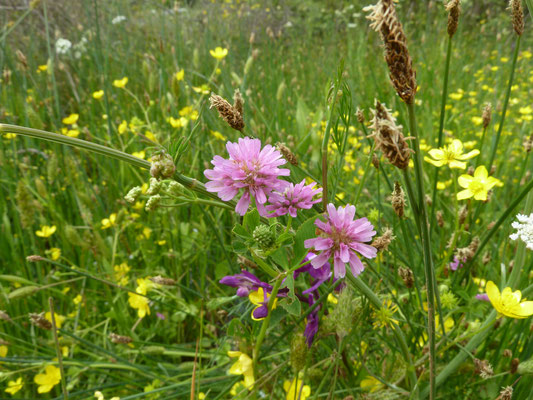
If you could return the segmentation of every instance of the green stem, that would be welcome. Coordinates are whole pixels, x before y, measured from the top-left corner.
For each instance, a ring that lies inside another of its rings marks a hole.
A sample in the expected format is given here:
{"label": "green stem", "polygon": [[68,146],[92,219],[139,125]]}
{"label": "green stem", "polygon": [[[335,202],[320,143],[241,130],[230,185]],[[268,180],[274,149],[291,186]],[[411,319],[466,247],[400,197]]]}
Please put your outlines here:
{"label": "green stem", "polygon": [[358,202],[360,196],[366,180],[366,178],[369,172],[373,157],[375,148],[375,142],[371,147],[370,153],[365,167],[365,171],[358,188],[356,196],[353,204],[357,206]]}
{"label": "green stem", "polygon": [[283,278],[286,276],[283,274],[277,278],[269,298],[268,305],[268,313],[264,320],[256,343],[254,348],[253,355],[253,363],[254,373],[257,377],[257,363],[259,359],[260,352],[260,348],[266,334],[267,329],[269,324],[272,313],[272,309],[277,297],[277,294],[281,285]]}
{"label": "green stem", "polygon": [[[417,384],[417,379],[414,365],[403,333],[399,326],[395,324],[392,324],[392,330],[398,344],[407,367],[407,372],[412,392],[418,391]],[[354,277],[351,273],[347,273],[346,276],[350,283],[372,303],[373,307],[379,310],[384,306],[378,296],[358,277]]]}
{"label": "green stem", "polygon": [[492,167],[498,145],[503,128],[506,114],[511,91],[515,70],[516,65],[520,46],[521,36],[518,36],[515,47],[513,57],[511,68],[511,71],[509,79],[501,116],[497,133],[493,141],[492,146],[490,158],[487,167],[490,170]]}
{"label": "green stem", "polygon": [[[512,287],[516,285],[520,282],[520,273],[525,264],[526,252],[526,244],[521,240],[519,240],[518,247],[514,260],[514,265],[506,285]],[[527,197],[524,212],[525,215],[529,215],[533,210],[533,192],[530,192]]]}
{"label": "green stem", "polygon": [[[452,49],[452,37],[448,35],[447,51],[446,56],[444,78],[441,101],[441,107],[439,125],[438,138],[437,147],[441,148],[443,140],[443,134],[445,114],[445,109],[448,89],[449,73],[450,64]],[[436,200],[438,176],[439,172],[439,168],[436,168],[435,171],[433,191],[432,198],[432,209],[431,215],[434,215],[434,211],[436,207]]]}
{"label": "green stem", "polygon": [[430,394],[430,400],[436,399],[435,372],[435,361],[436,357],[435,342],[435,301],[436,281],[433,268],[433,262],[431,253],[429,227],[428,217],[426,209],[426,204],[424,196],[424,187],[422,171],[421,157],[419,145],[419,137],[417,132],[416,119],[413,104],[407,104],[409,118],[410,134],[415,138],[413,141],[415,149],[414,159],[418,197],[419,225],[423,248],[424,263],[426,280],[428,307],[428,328],[429,352]]}
{"label": "green stem", "polygon": [[[480,154],[483,154],[482,151],[486,135],[487,129],[487,127],[484,127],[483,130],[481,139],[478,150],[480,151]],[[480,164],[481,160],[481,156],[477,156],[479,157],[476,157],[476,162],[475,167],[477,168]]]}
{"label": "green stem", "polygon": [[337,94],[339,83],[338,78],[335,82],[333,89],[331,103],[329,110],[329,117],[326,126],[323,139],[321,148],[322,156],[322,189],[323,187],[322,197],[323,209],[326,210],[328,202],[328,184],[327,180],[328,174],[328,163],[327,159],[328,151],[328,145],[335,106],[337,99]]}

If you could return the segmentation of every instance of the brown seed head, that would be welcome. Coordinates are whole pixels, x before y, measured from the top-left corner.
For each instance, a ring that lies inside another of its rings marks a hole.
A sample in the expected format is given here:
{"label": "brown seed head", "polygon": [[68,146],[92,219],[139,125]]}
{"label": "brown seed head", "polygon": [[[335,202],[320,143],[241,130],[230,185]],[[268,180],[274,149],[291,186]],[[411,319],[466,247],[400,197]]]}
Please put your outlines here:
{"label": "brown seed head", "polygon": [[494,374],[493,369],[490,363],[486,360],[480,360],[476,358],[475,357],[474,362],[476,369],[476,373],[480,375],[481,378],[486,379],[490,378]]}
{"label": "brown seed head", "polygon": [[489,252],[487,252],[489,251],[485,252],[482,258],[482,262],[485,266],[486,265],[491,261],[491,256]]}
{"label": "brown seed head", "polygon": [[276,142],[276,147],[287,161],[291,164],[297,166],[298,164],[298,160],[296,156],[285,143],[278,142],[277,144]]}
{"label": "brown seed head", "polygon": [[523,146],[526,152],[529,153],[533,147],[533,134],[528,137],[525,138],[523,142]]}
{"label": "brown seed head", "polygon": [[109,336],[110,339],[112,343],[119,344],[128,344],[134,341],[133,340],[131,337],[127,336],[122,336],[114,333],[110,333]]}
{"label": "brown seed head", "polygon": [[379,157],[374,153],[372,156],[372,164],[377,171],[379,168]]}
{"label": "brown seed head", "polygon": [[254,262],[243,256],[239,255],[238,258],[238,263],[245,267],[252,269],[256,269],[259,267]]}
{"label": "brown seed head", "polygon": [[1,310],[0,311],[0,319],[7,321],[11,321],[11,318],[10,317],[5,311]]}
{"label": "brown seed head", "polygon": [[510,373],[513,374],[517,372],[518,367],[520,363],[520,361],[518,358],[514,358],[511,360],[510,367]]}
{"label": "brown seed head", "polygon": [[234,103],[233,107],[241,114],[241,116],[245,115],[243,113],[244,100],[241,93],[239,89],[237,88],[234,93]]}
{"label": "brown seed head", "polygon": [[382,235],[374,239],[371,245],[372,246],[376,248],[378,252],[382,251],[387,250],[388,246],[395,238],[392,229],[389,228],[385,228]]}
{"label": "brown seed head", "polygon": [[414,284],[414,277],[413,273],[411,269],[407,267],[399,267],[398,272],[406,287],[408,288],[412,288]]}
{"label": "brown seed head", "polygon": [[384,46],[384,56],[389,68],[389,75],[392,83],[399,96],[408,104],[413,103],[417,87],[416,78],[416,74],[412,66],[412,61],[408,50],[406,37],[401,24],[398,19],[393,0],[379,0],[376,5],[364,8],[364,11],[371,11],[371,13],[367,18],[372,21],[371,28],[380,33]]}
{"label": "brown seed head", "polygon": [[31,255],[26,257],[26,260],[30,262],[36,262],[45,260],[46,259],[39,255]]}
{"label": "brown seed head", "polygon": [[513,387],[512,386],[508,386],[504,388],[503,388],[500,393],[499,400],[512,400],[513,391]]}
{"label": "brown seed head", "polygon": [[509,5],[511,12],[513,28],[515,32],[518,36],[522,35],[524,31],[524,18],[522,6],[522,0],[510,0]]}
{"label": "brown seed head", "polygon": [[464,205],[460,208],[459,215],[459,225],[462,225],[465,221],[467,217],[468,213],[468,207],[465,205]]}
{"label": "brown seed head", "polygon": [[356,117],[358,122],[360,123],[364,123],[365,119],[364,114],[362,110],[358,108],[356,112]]}
{"label": "brown seed head", "polygon": [[16,54],[18,61],[21,65],[22,69],[26,70],[27,69],[28,69],[27,59],[25,55],[19,50],[17,48],[16,53]]}
{"label": "brown seed head", "polygon": [[367,137],[373,137],[377,149],[382,151],[391,163],[400,169],[404,169],[408,167],[411,150],[408,145],[402,131],[402,126],[397,124],[389,109],[377,100],[375,102],[375,109],[371,110],[373,114],[372,124],[369,126],[374,132]]}
{"label": "brown seed head", "polygon": [[47,330],[51,330],[53,326],[51,322],[44,317],[44,312],[42,312],[38,314],[36,313],[31,313],[29,314],[31,323],[32,323],[38,327]]}
{"label": "brown seed head", "polygon": [[402,218],[404,214],[405,202],[405,195],[403,190],[399,182],[395,182],[394,186],[394,190],[392,194],[391,201],[392,206],[394,211],[398,217]]}
{"label": "brown seed head", "polygon": [[437,211],[436,216],[438,226],[442,228],[444,226],[444,222],[443,215],[442,211],[438,210],[440,211]]}
{"label": "brown seed head", "polygon": [[163,277],[158,275],[159,276],[149,278],[151,282],[161,285],[172,286],[176,284],[176,281],[170,278]]}
{"label": "brown seed head", "polygon": [[219,113],[219,114],[228,124],[232,128],[242,132],[244,128],[244,121],[242,115],[238,110],[222,97],[212,93],[209,99],[211,106],[210,108],[215,107]]}
{"label": "brown seed head", "polygon": [[449,14],[448,17],[447,31],[449,36],[451,37],[455,34],[457,30],[459,17],[461,9],[460,8],[460,0],[450,0],[445,7]]}
{"label": "brown seed head", "polygon": [[486,104],[483,110],[482,117],[482,122],[484,130],[486,128],[487,128],[491,121],[492,106],[491,103],[486,103]]}

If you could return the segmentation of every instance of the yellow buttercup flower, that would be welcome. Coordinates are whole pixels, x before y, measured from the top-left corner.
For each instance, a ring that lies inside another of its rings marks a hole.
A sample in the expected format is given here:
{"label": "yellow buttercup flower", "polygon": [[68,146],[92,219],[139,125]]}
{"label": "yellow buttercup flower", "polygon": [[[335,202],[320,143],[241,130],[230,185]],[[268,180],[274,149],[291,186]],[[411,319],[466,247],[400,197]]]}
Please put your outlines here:
{"label": "yellow buttercup flower", "polygon": [[184,70],[182,69],[180,70],[175,73],[175,77],[177,81],[182,81],[184,78]]}
{"label": "yellow buttercup flower", "polygon": [[41,229],[36,231],[35,234],[39,237],[47,238],[51,236],[55,233],[57,228],[56,227],[55,225],[51,226],[48,226],[44,225],[46,226],[41,226]]}
{"label": "yellow buttercup flower", "polygon": [[44,65],[39,65],[37,71],[38,73],[42,72],[46,72],[48,69],[48,65],[46,64],[42,64]]}
{"label": "yellow buttercup flower", "polygon": [[61,249],[59,248],[54,247],[50,249],[45,251],[45,254],[50,257],[53,261],[55,261],[59,259],[61,255]]}
{"label": "yellow buttercup flower", "polygon": [[255,381],[253,370],[253,366],[252,359],[246,354],[239,351],[228,351],[228,356],[232,358],[238,357],[238,360],[230,367],[229,373],[235,375],[244,375],[244,384],[248,389],[252,387]]}
{"label": "yellow buttercup flower", "polygon": [[116,223],[117,214],[116,213],[112,213],[109,217],[110,218],[105,218],[101,220],[102,227],[100,228],[103,229],[107,229],[115,225]]}
{"label": "yellow buttercup flower", "polygon": [[220,60],[226,57],[228,53],[228,49],[227,48],[217,47],[213,50],[210,50],[210,55],[215,58],[215,59]]}
{"label": "yellow buttercup flower", "polygon": [[504,315],[513,318],[522,319],[533,315],[533,301],[526,301],[526,299],[521,299],[522,295],[520,289],[513,292],[510,287],[505,287],[501,293],[499,289],[495,283],[489,280],[486,285],[486,291],[490,301],[493,306],[498,312],[500,316]]}
{"label": "yellow buttercup flower", "polygon": [[45,373],[38,374],[34,378],[34,382],[39,385],[38,389],[38,393],[47,393],[51,391],[54,386],[60,383],[61,379],[61,374],[60,369],[52,365],[48,365],[45,369]]}
{"label": "yellow buttercup flower", "polygon": [[9,381],[8,383],[8,387],[4,391],[12,395],[16,394],[19,391],[23,388],[24,384],[21,376],[15,381]]}
{"label": "yellow buttercup flower", "polygon": [[176,118],[170,117],[168,120],[168,121],[173,128],[181,128],[187,125],[188,121],[185,117]]}
{"label": "yellow buttercup flower", "polygon": [[129,297],[128,302],[131,308],[137,309],[139,318],[143,318],[147,315],[150,315],[149,299],[143,296],[129,292],[128,295]]}
{"label": "yellow buttercup flower", "polygon": [[101,99],[102,98],[104,94],[104,90],[100,90],[93,92],[92,97],[97,100]]}
{"label": "yellow buttercup flower", "polygon": [[133,156],[138,158],[145,159],[146,155],[145,151],[141,151],[137,152],[133,152],[132,155]]}
{"label": "yellow buttercup flower", "polygon": [[501,181],[493,177],[489,177],[487,169],[483,166],[480,166],[475,169],[474,176],[466,174],[461,175],[458,179],[459,185],[465,189],[457,194],[457,199],[462,200],[467,199],[472,197],[476,200],[486,201],[488,192],[491,189],[495,186],[501,186],[503,185]]}
{"label": "yellow buttercup flower", "polygon": [[5,358],[8,352],[8,347],[4,345],[0,345],[0,357],[4,358],[4,356]]}
{"label": "yellow buttercup flower", "polygon": [[128,77],[123,77],[122,79],[116,80],[113,81],[113,86],[117,87],[118,88],[123,88],[127,85],[128,81]]}
{"label": "yellow buttercup flower", "polygon": [[297,378],[292,381],[287,381],[289,380],[284,381],[283,388],[286,393],[286,400],[292,400],[297,399],[304,400],[311,395],[311,388],[307,385],[303,385],[303,381]]}
{"label": "yellow buttercup flower", "polygon": [[79,118],[79,115],[74,113],[75,114],[71,114],[67,117],[63,118],[62,122],[66,125],[71,125],[76,124]]}
{"label": "yellow buttercup flower", "polygon": [[126,132],[128,128],[128,124],[127,121],[123,120],[119,125],[117,129],[118,129],[119,134],[122,134]]}
{"label": "yellow buttercup flower", "polygon": [[[62,315],[55,313],[54,314],[54,318],[56,326],[56,328],[60,329],[61,328],[63,323],[66,319],[66,317]],[[50,312],[46,312],[45,315],[45,319],[49,321],[50,322],[52,322],[51,314]]]}
{"label": "yellow buttercup flower", "polygon": [[16,136],[16,134],[12,133],[6,133],[2,136],[6,139],[14,139]]}
{"label": "yellow buttercup flower", "polygon": [[76,305],[77,305],[81,303],[83,299],[81,295],[79,294],[73,299],[73,303]]}
{"label": "yellow buttercup flower", "polygon": [[449,165],[450,168],[455,168],[466,169],[466,164],[464,161],[479,155],[479,150],[473,150],[463,155],[463,144],[459,139],[454,139],[450,145],[446,145],[441,148],[428,150],[429,155],[433,158],[424,157],[424,160],[438,167],[445,165]]}

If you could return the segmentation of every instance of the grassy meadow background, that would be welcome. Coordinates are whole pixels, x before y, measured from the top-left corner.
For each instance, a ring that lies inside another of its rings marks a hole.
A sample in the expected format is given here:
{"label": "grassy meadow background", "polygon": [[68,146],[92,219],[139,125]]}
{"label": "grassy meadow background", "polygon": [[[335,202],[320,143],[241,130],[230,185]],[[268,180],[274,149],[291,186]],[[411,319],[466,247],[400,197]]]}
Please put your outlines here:
{"label": "grassy meadow background", "polygon": [[[130,188],[148,183],[149,172],[82,150],[8,134],[0,138],[0,338],[5,349],[0,362],[0,398],[29,399],[64,399],[60,383],[41,395],[33,378],[58,357],[53,334],[30,323],[29,313],[50,312],[49,297],[53,298],[69,399],[90,399],[99,390],[106,399],[169,399],[286,398],[282,383],[295,377],[290,365],[292,336],[303,327],[281,313],[264,341],[263,379],[253,393],[229,394],[239,377],[227,373],[233,363],[226,351],[250,346],[261,326],[248,317],[253,305],[234,296],[234,290],[218,284],[220,277],[241,271],[232,247],[232,229],[240,216],[190,197],[175,206],[145,212],[143,200],[131,205],[123,200]],[[331,152],[330,188],[340,203],[353,203],[364,175],[369,146],[354,111],[362,109],[368,121],[375,98],[392,108],[402,126],[408,126],[406,110],[390,84],[378,34],[371,30],[362,9],[369,1],[163,1],[90,0],[30,2],[7,0],[0,7],[0,122],[53,131],[115,148],[147,160],[162,146],[174,152],[183,138],[192,137],[176,168],[181,173],[205,183],[204,171],[215,154],[224,155],[226,140],[236,141],[240,133],[229,128],[208,105],[211,91],[231,100],[235,88],[244,93],[246,130],[267,143],[285,142],[299,158],[300,166],[293,171],[298,182],[306,175],[321,182],[321,141],[327,118],[327,92],[342,60],[351,108],[343,129],[349,131],[346,153]],[[492,102],[492,119],[478,161],[487,165],[509,77],[515,39],[505,1],[464,1],[459,29],[454,38],[445,121],[445,137],[461,138],[467,149],[480,148],[483,106]],[[336,385],[320,384],[337,346],[325,323],[320,344],[315,345],[305,382],[314,398],[355,398],[392,399],[409,397],[369,379],[369,369],[395,383],[405,374],[391,354],[392,340],[367,301],[357,298],[358,315],[349,342],[347,366],[335,376]],[[404,287],[395,270],[403,265],[423,274],[419,256],[403,257],[411,243],[396,221],[388,198],[399,173],[382,158],[381,170],[369,169],[357,206],[358,213],[369,216],[379,232],[392,226],[397,238],[363,278],[381,296],[394,298],[400,309],[396,316],[410,333],[409,347],[417,360],[424,381],[424,323],[418,298]],[[523,36],[502,137],[496,152],[495,175],[505,184],[469,219],[469,236],[462,238],[464,247],[499,217],[531,176],[531,159],[521,143],[533,133],[533,37],[530,17],[526,14],[526,30]],[[397,6],[407,37],[419,85],[416,102],[422,151],[436,146],[446,50],[446,12],[441,1],[399,1]],[[512,359],[527,360],[532,356],[531,319],[508,321],[477,348],[476,357],[489,360],[495,370],[492,379],[480,380],[471,357],[438,388],[439,399],[496,399],[502,387],[513,384],[519,376],[510,372]],[[454,338],[439,345],[437,362],[441,367],[454,357],[483,321],[491,305],[472,298],[479,291],[474,278],[495,280],[507,272],[517,246],[508,240],[510,221],[500,227],[485,249],[491,261],[475,263],[466,281],[451,275],[438,275],[439,284],[448,286],[456,298],[445,312]],[[442,170],[435,209],[443,212],[445,228],[432,230],[436,266],[443,266],[455,217],[452,172]],[[141,319],[127,297],[143,279],[159,275],[176,280],[176,285],[151,288],[149,314]],[[533,399],[531,375],[517,382],[513,399]],[[65,54],[57,54],[56,41],[67,38],[73,45]],[[3,391],[20,377],[24,386],[12,395]],[[130,344],[113,343],[110,333],[132,337]],[[209,53],[217,47],[227,48],[227,55],[219,60]],[[519,287],[523,290],[531,284],[531,273],[524,273]],[[424,162],[428,182],[432,182],[435,167]],[[28,262],[29,255],[46,257],[48,261]],[[122,89],[112,83],[128,78]],[[56,227],[52,234],[43,231],[43,226]]]}

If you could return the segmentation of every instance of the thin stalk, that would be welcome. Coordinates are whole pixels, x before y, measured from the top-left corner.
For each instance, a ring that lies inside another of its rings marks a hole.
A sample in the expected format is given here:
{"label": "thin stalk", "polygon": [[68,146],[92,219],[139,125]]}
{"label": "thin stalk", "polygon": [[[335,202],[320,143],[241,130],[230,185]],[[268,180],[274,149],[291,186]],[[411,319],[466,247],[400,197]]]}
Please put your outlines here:
{"label": "thin stalk", "polygon": [[[518,244],[518,248],[514,260],[514,265],[508,280],[506,285],[512,287],[520,282],[520,273],[523,268],[525,263],[526,253],[526,245],[521,239]],[[529,215],[533,210],[533,192],[530,192],[527,197],[524,212],[525,215]]]}
{"label": "thin stalk", "polygon": [[509,79],[505,98],[500,119],[498,130],[496,135],[493,141],[492,146],[489,162],[487,166],[490,171],[493,163],[500,138],[503,128],[505,120],[508,104],[511,92],[511,89],[514,77],[515,69],[519,52],[521,37],[522,36],[518,36],[514,50],[510,76]]}
{"label": "thin stalk", "polygon": [[[482,152],[485,139],[487,130],[487,127],[484,127],[483,130],[481,139],[478,150],[480,151],[480,154],[484,154]],[[481,156],[477,156],[476,159],[475,167],[477,168],[480,164],[481,160]]]}
{"label": "thin stalk", "polygon": [[[375,148],[375,142],[371,147],[370,153],[365,167],[365,171],[358,188],[358,190],[353,204],[357,206],[358,202],[360,196],[366,180],[368,174],[371,166]],[[379,174],[379,169],[378,172]]]}
{"label": "thin stalk", "polygon": [[327,180],[328,176],[328,162],[327,158],[328,152],[328,145],[335,106],[337,99],[338,84],[340,83],[336,79],[333,89],[331,103],[329,111],[329,117],[326,126],[323,139],[321,148],[322,156],[322,189],[323,187],[322,197],[323,209],[326,210],[328,202],[328,184]]}
{"label": "thin stalk", "polygon": [[266,334],[272,313],[272,309],[277,297],[277,294],[281,285],[281,283],[285,275],[282,275],[277,278],[275,282],[267,305],[268,309],[268,313],[264,320],[256,343],[254,348],[253,355],[253,367],[255,375],[257,376],[256,368],[260,353],[260,348]]}
{"label": "thin stalk", "polygon": [[66,376],[64,372],[63,362],[62,357],[62,353],[59,344],[57,332],[57,328],[55,318],[53,299],[52,297],[49,297],[49,303],[53,332],[54,340],[58,362],[60,370],[61,378],[61,384],[63,395],[63,399],[68,400],[68,394],[66,384]]}
{"label": "thin stalk", "polygon": [[[439,125],[438,138],[437,147],[441,148],[443,140],[443,134],[445,114],[445,109],[448,89],[449,73],[450,64],[452,49],[452,36],[448,36],[447,51],[446,56],[444,78],[441,101],[441,107]],[[435,168],[435,172],[433,189],[432,200],[432,207],[431,214],[433,217],[436,206],[437,183],[439,172],[439,168]]]}
{"label": "thin stalk", "polygon": [[426,280],[428,307],[428,327],[430,374],[430,400],[436,399],[435,372],[435,361],[436,357],[435,340],[435,302],[436,280],[434,274],[430,243],[429,225],[424,194],[424,188],[421,159],[419,144],[419,137],[417,131],[415,112],[413,104],[407,104],[409,118],[410,134],[415,137],[414,144],[415,150],[414,159],[418,197],[419,217],[419,225],[423,248],[424,263]]}

